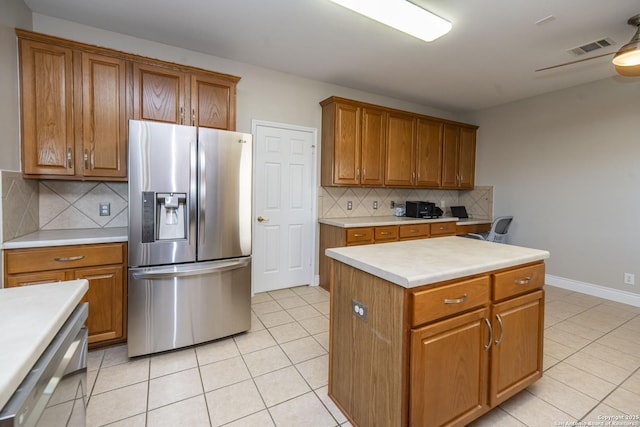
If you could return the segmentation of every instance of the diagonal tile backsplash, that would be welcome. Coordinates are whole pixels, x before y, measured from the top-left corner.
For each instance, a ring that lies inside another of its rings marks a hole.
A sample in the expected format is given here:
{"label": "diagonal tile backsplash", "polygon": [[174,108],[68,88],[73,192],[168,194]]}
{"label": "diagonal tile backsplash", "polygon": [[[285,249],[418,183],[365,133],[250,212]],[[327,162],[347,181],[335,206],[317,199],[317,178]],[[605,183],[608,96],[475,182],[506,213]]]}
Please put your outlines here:
{"label": "diagonal tile backsplash", "polygon": [[2,240],[7,241],[38,230],[39,225],[38,218],[39,205],[38,188],[38,181],[24,179],[21,172],[3,171],[0,176],[2,183]]}

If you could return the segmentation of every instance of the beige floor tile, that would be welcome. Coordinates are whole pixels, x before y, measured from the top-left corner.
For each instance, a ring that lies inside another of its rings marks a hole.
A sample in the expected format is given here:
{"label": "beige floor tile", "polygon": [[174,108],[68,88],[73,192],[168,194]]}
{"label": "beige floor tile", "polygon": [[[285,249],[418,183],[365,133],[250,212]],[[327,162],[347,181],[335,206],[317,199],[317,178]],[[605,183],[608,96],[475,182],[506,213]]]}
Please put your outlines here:
{"label": "beige floor tile", "polygon": [[609,317],[613,319],[618,319],[627,321],[631,319],[637,315],[637,312],[619,308],[615,306],[605,304],[601,304],[592,308],[590,311],[597,313],[601,316]]}
{"label": "beige floor tile", "polygon": [[506,412],[525,424],[529,427],[547,427],[561,425],[556,423],[565,423],[577,420],[559,409],[525,390],[506,401],[500,407]]}
{"label": "beige floor tile", "polygon": [[546,284],[545,284],[544,288],[545,292],[545,299],[548,301],[553,301],[558,299],[562,299],[574,292],[573,291]]}
{"label": "beige floor tile", "polygon": [[149,395],[148,406],[150,410],[174,403],[201,394],[204,392],[200,376],[200,372],[196,367],[188,370],[178,372],[153,379],[149,383]]}
{"label": "beige floor tile", "polygon": [[[118,421],[114,423],[110,423],[108,427],[147,427],[147,415],[148,414],[144,413]],[[151,427],[151,424],[148,425]],[[89,425],[86,426],[89,427]]]}
{"label": "beige floor tile", "polygon": [[178,426],[201,427],[209,427],[210,423],[204,396],[203,394],[168,405],[148,412],[147,427],[173,427]]}
{"label": "beige floor tile", "polygon": [[563,301],[588,308],[591,308],[603,304],[606,300],[601,298],[585,294],[575,292],[568,295],[563,298]]}
{"label": "beige floor tile", "polygon": [[626,320],[609,313],[594,309],[590,309],[570,319],[571,321],[582,324],[586,327],[607,333],[623,324]]}
{"label": "beige floor tile", "polygon": [[321,355],[326,354],[326,350],[312,337],[304,338],[282,344],[281,347],[294,364],[317,357]]}
{"label": "beige floor tile", "polygon": [[249,330],[249,332],[251,332],[265,329],[265,327],[254,312],[251,312],[251,326]]}
{"label": "beige floor tile", "polygon": [[[551,329],[558,329],[588,340],[592,341],[597,339],[604,335],[604,333],[600,331],[586,327],[586,326],[576,323],[569,319],[570,320],[563,321],[555,325]],[[545,334],[547,331],[545,329]]]}
{"label": "beige floor tile", "polygon": [[470,427],[494,427],[498,426],[503,427],[528,427],[522,423],[499,407],[492,410],[467,426]]}
{"label": "beige floor tile", "polygon": [[238,383],[210,392],[206,394],[209,412],[213,426],[218,426],[238,419],[257,412],[265,408],[263,401],[252,379]]}
{"label": "beige floor tile", "polygon": [[88,352],[87,357],[87,372],[96,371],[100,368],[104,354],[104,350],[94,350]]}
{"label": "beige floor tile", "polygon": [[312,304],[313,307],[319,311],[324,315],[329,316],[330,312],[330,305],[329,301],[325,302],[321,302]]}
{"label": "beige floor tile", "polygon": [[293,292],[300,296],[308,294],[315,293],[316,291],[315,287],[310,287],[312,286],[304,285],[306,286],[302,286],[291,288],[290,288]]}
{"label": "beige floor tile", "polygon": [[609,346],[595,342],[584,348],[581,352],[608,362],[614,365],[629,371],[632,371],[640,367],[640,357],[633,356],[613,349]]}
{"label": "beige floor tile", "polygon": [[325,355],[296,364],[296,367],[312,389],[316,389],[323,386],[326,386],[328,382],[328,355]]}
{"label": "beige floor tile", "polygon": [[244,355],[244,360],[249,370],[250,374],[254,377],[268,373],[292,365],[289,359],[278,345]]}
{"label": "beige floor tile", "polygon": [[335,404],[328,395],[328,386],[324,386],[315,390],[315,392],[318,397],[334,418],[338,423],[344,423],[348,421],[346,417]]}
{"label": "beige floor tile", "polygon": [[259,304],[264,302],[273,301],[273,298],[266,292],[262,292],[264,293],[259,293],[255,294],[252,298],[252,305]]}
{"label": "beige floor tile", "polygon": [[[294,367],[289,367],[254,378],[255,383],[267,407],[270,407],[308,392],[311,390],[303,378]],[[279,424],[276,420],[278,426]]]}
{"label": "beige floor tile", "polygon": [[299,322],[310,334],[314,335],[319,333],[328,332],[329,330],[329,319],[324,316],[317,316],[319,317],[314,317],[306,319],[300,320]]}
{"label": "beige floor tile", "polygon": [[100,426],[137,415],[145,413],[147,400],[147,383],[143,382],[96,395],[91,396],[87,409],[86,420],[87,418],[87,426]]}
{"label": "beige floor tile", "polygon": [[197,366],[197,362],[194,348],[190,348],[183,350],[178,350],[166,353],[160,354],[150,359],[150,378],[155,378],[164,375],[169,374],[188,369],[193,368]]}
{"label": "beige floor tile", "polygon": [[609,307],[614,311],[628,311],[636,315],[640,315],[640,307],[638,307],[631,305],[613,301],[605,300],[606,301],[602,304],[605,306]]}
{"label": "beige floor tile", "polygon": [[609,395],[603,402],[604,403],[628,415],[640,415],[640,394],[633,393],[623,388],[618,388]]}
{"label": "beige floor tile", "polygon": [[545,330],[544,333],[545,339],[547,338],[559,343],[561,343],[575,351],[579,350],[586,346],[592,342],[592,340],[586,339],[572,333],[568,332],[558,329],[558,324],[552,327]]}
{"label": "beige floor tile", "polygon": [[314,393],[308,393],[270,408],[269,410],[277,426],[294,426],[317,427],[331,427],[337,425],[336,421]]}
{"label": "beige floor tile", "polygon": [[105,349],[101,367],[108,367],[128,362],[129,361],[128,354],[127,345],[121,345],[119,346],[113,347]]}
{"label": "beige floor tile", "polygon": [[609,333],[611,336],[622,339],[627,340],[633,343],[636,343],[640,342],[640,325],[627,323]]}
{"label": "beige floor tile", "polygon": [[272,328],[272,327],[293,322],[294,320],[286,311],[282,310],[280,311],[264,314],[258,314],[259,319],[263,323],[266,328]]}
{"label": "beige floor tile", "polygon": [[[628,379],[622,384],[622,387],[627,390],[640,395],[640,370],[638,370]],[[640,406],[639,409],[640,411]]]}
{"label": "beige floor tile", "polygon": [[252,305],[252,309],[254,313],[258,315],[259,318],[262,315],[283,310],[283,309],[275,300],[254,304]]}
{"label": "beige floor tile", "polygon": [[317,310],[313,307],[309,305],[304,306],[295,308],[287,310],[287,311],[294,319],[298,321],[309,318],[320,316],[323,314]]}
{"label": "beige floor tile", "polygon": [[237,336],[234,338],[227,338],[210,343],[195,347],[198,365],[202,366],[208,364],[235,357],[240,355],[235,339],[236,340],[242,336]]}
{"label": "beige floor tile", "polygon": [[609,347],[611,351],[615,351],[629,355],[634,356],[640,355],[640,342],[635,342],[624,336],[617,336],[612,333],[608,334],[597,340],[597,342],[601,344]]}
{"label": "beige floor tile", "polygon": [[317,303],[328,302],[329,300],[329,294],[324,292],[323,290],[322,292],[318,291],[320,292],[311,293],[303,295],[301,295],[301,298],[305,300],[307,303],[312,304]]}
{"label": "beige floor tile", "polygon": [[631,373],[630,371],[619,367],[598,358],[591,356],[583,351],[581,351],[571,356],[564,361],[575,367],[583,370],[614,384],[618,385],[624,381]]}
{"label": "beige floor tile", "polygon": [[226,425],[225,427],[276,427],[272,420],[271,416],[267,410],[264,410],[248,416],[235,421]]}
{"label": "beige floor tile", "polygon": [[573,354],[575,350],[569,347],[545,337],[543,350],[545,355],[548,355],[557,359],[563,360]]}
{"label": "beige floor tile", "polygon": [[133,361],[107,367],[101,368],[99,372],[92,393],[97,394],[145,381],[149,380],[149,358],[135,359]]}
{"label": "beige floor tile", "polygon": [[269,327],[269,331],[273,337],[279,344],[308,336],[310,334],[297,322],[288,323],[270,328]]}
{"label": "beige floor tile", "polygon": [[549,314],[548,315],[565,319],[572,317],[584,312],[588,309],[583,306],[568,303],[564,300],[560,301],[552,301],[545,304],[545,315]]}
{"label": "beige floor tile", "polygon": [[93,392],[93,388],[99,371],[95,370],[97,371],[91,371],[87,372],[87,393],[89,394]]}
{"label": "beige floor tile", "polygon": [[591,425],[599,425],[595,423],[602,423],[605,422],[605,424],[599,424],[602,425],[606,425],[606,421],[608,421],[614,416],[629,415],[622,412],[603,403],[601,403],[588,414],[582,421],[586,423],[591,422],[595,424]]}
{"label": "beige floor tile", "polygon": [[307,302],[305,301],[300,297],[294,294],[294,296],[278,300],[278,303],[285,309],[289,309],[293,308],[307,305]]}
{"label": "beige floor tile", "polygon": [[560,362],[560,360],[544,353],[543,358],[543,371],[545,372],[552,367]]}
{"label": "beige floor tile", "polygon": [[545,372],[546,376],[561,382],[572,388],[577,390],[597,400],[601,400],[615,389],[616,385],[564,362],[561,362]]}
{"label": "beige floor tile", "polygon": [[200,367],[200,371],[205,393],[206,392],[240,382],[250,378],[250,375],[241,356],[206,365]]}
{"label": "beige floor tile", "polygon": [[278,301],[283,299],[298,296],[290,289],[279,289],[281,290],[269,291],[268,293],[271,297]]}
{"label": "beige floor tile", "polygon": [[553,378],[548,376],[544,376],[527,388],[529,392],[575,418],[579,419],[586,415],[598,404],[597,400],[584,394]]}
{"label": "beige floor tile", "polygon": [[329,332],[325,332],[323,333],[317,334],[313,336],[320,345],[327,351],[329,351]]}
{"label": "beige floor tile", "polygon": [[245,354],[276,345],[276,342],[267,330],[260,330],[262,331],[252,332],[234,337],[235,342],[241,354]]}

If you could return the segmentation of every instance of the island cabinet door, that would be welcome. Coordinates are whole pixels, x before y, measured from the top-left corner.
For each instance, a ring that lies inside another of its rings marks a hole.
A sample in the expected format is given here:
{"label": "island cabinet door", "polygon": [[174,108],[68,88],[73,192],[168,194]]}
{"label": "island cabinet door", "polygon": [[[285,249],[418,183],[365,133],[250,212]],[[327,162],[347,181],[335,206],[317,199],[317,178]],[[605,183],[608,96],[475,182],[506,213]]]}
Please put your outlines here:
{"label": "island cabinet door", "polygon": [[482,308],[474,311],[411,331],[410,392],[409,425],[414,427],[425,426],[465,425],[488,410],[489,344],[492,340],[488,320],[489,308]]}
{"label": "island cabinet door", "polygon": [[490,403],[492,407],[503,402],[531,384],[542,376],[543,333],[544,327],[544,291],[538,291],[491,306],[492,307],[493,341],[491,357],[491,374]]}

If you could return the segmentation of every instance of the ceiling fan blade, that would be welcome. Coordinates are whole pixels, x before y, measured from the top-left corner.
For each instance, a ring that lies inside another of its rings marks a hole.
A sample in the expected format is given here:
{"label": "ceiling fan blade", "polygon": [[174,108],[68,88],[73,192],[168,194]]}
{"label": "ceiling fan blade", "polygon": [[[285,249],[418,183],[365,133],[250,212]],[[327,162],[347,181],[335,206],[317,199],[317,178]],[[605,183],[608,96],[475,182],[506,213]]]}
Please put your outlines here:
{"label": "ceiling fan blade", "polygon": [[614,55],[617,52],[610,52],[612,53],[608,53],[590,57],[577,60],[564,63],[539,69],[535,70],[535,72],[543,71],[557,68],[577,63],[583,62],[594,59],[606,56]]}

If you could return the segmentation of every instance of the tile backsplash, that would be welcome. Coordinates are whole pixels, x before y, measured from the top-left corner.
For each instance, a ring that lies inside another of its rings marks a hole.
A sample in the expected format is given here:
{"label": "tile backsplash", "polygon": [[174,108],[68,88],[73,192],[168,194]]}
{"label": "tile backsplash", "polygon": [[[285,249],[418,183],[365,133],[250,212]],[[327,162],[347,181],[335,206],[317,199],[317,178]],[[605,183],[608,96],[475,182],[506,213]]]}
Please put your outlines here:
{"label": "tile backsplash", "polygon": [[[382,216],[394,215],[391,206],[392,201],[399,204],[403,204],[408,200],[430,201],[434,203],[445,211],[445,216],[451,216],[449,208],[453,206],[464,205],[471,218],[484,219],[493,219],[493,186],[479,186],[472,190],[407,189],[378,188],[338,187],[322,187],[318,199],[319,218],[353,217]],[[378,202],[378,209],[373,209],[374,201]],[[347,209],[348,202],[352,202],[352,210]]]}
{"label": "tile backsplash", "polygon": [[38,181],[23,179],[21,172],[3,171],[0,177],[2,181],[2,240],[7,241],[38,230],[39,226],[39,210]]}

